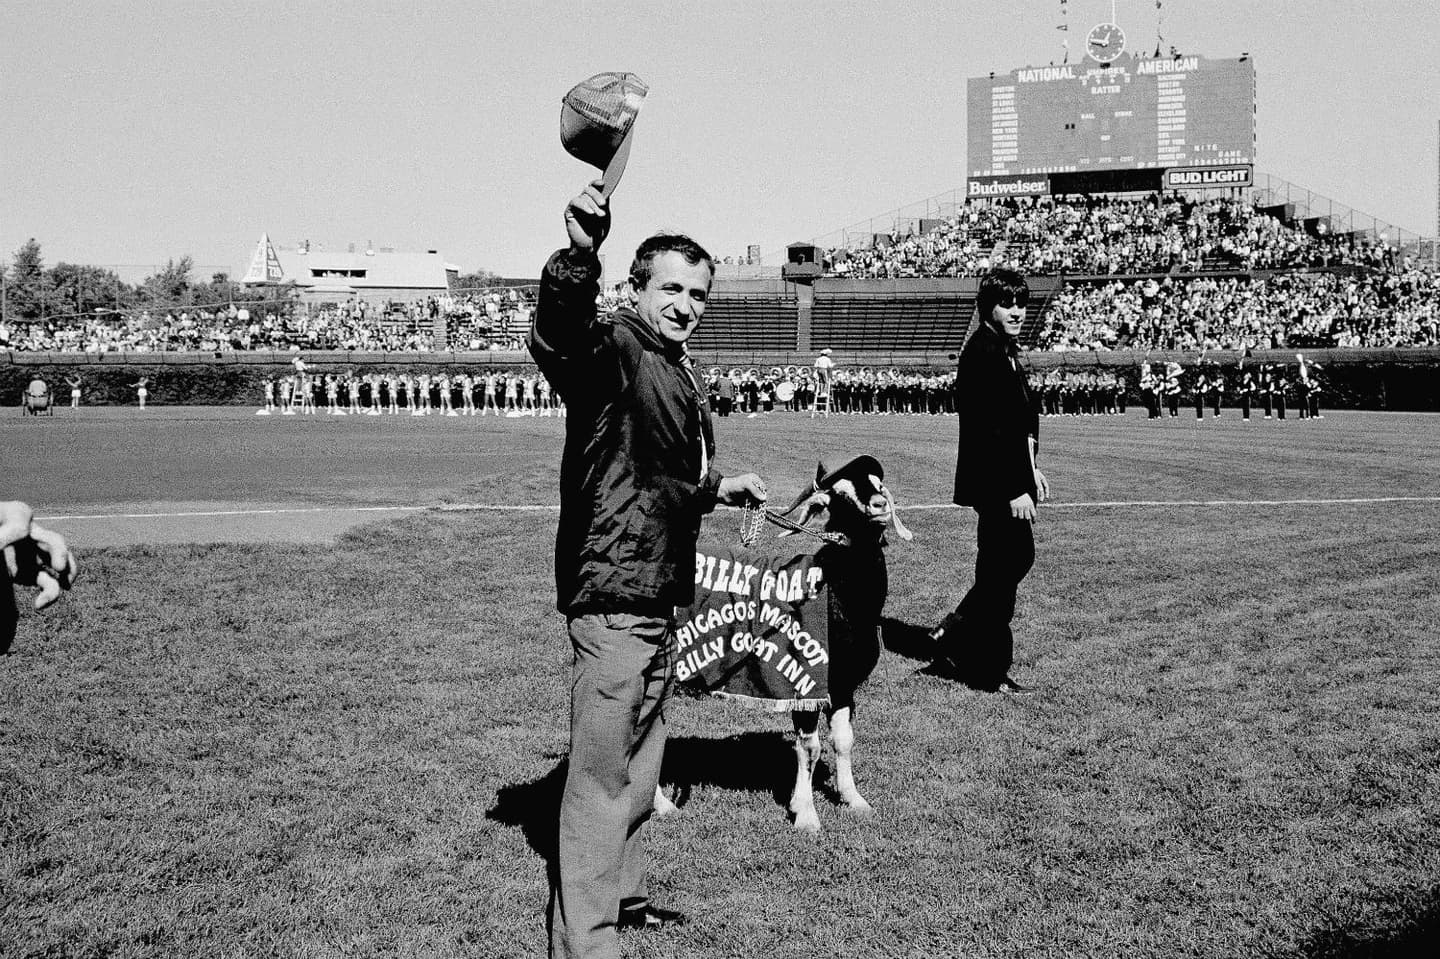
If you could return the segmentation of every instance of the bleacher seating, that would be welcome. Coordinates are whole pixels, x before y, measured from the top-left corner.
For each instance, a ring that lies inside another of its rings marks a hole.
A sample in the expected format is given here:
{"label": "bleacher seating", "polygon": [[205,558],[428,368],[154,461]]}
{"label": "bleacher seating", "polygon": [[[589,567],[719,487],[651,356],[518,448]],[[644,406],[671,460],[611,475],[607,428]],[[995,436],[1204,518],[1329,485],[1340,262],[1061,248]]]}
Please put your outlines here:
{"label": "bleacher seating", "polygon": [[690,343],[697,349],[776,350],[794,350],[798,328],[798,303],[795,294],[714,294],[707,304],[703,322],[692,336]]}
{"label": "bleacher seating", "polygon": [[959,348],[974,311],[974,294],[907,294],[885,293],[866,294],[848,293],[834,296],[816,296],[812,315],[811,342],[847,352],[864,351],[941,352]]}

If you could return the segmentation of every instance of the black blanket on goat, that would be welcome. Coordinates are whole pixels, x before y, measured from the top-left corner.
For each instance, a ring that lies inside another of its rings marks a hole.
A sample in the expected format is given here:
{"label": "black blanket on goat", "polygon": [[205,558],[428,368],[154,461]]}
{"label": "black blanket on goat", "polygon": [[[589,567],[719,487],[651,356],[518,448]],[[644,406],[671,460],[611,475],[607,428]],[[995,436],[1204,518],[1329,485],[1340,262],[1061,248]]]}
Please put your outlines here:
{"label": "black blanket on goat", "polygon": [[851,705],[854,690],[869,674],[879,657],[878,622],[888,586],[882,549],[794,539],[759,543],[755,548],[702,542],[696,553],[696,596],[692,605],[677,614],[678,679],[692,690],[757,703],[777,710],[826,708]]}

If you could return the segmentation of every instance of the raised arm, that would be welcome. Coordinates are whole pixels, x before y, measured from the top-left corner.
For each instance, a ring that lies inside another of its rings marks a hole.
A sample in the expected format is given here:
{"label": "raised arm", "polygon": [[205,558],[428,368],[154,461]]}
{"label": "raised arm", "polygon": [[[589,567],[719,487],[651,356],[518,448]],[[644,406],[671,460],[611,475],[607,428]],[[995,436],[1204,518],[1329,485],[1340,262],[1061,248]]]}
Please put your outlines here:
{"label": "raised arm", "polygon": [[564,216],[569,242],[568,248],[555,252],[546,263],[528,338],[529,350],[547,379],[570,402],[572,389],[580,371],[576,366],[591,354],[601,271],[598,251],[609,231],[611,223],[607,199],[600,192],[600,181],[593,182],[567,204]]}

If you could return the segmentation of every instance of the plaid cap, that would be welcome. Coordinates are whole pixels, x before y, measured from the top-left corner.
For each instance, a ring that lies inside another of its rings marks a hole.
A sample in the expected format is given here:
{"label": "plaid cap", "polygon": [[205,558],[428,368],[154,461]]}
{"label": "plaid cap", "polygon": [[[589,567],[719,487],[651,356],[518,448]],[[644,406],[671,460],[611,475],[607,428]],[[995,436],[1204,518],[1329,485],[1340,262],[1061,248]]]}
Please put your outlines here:
{"label": "plaid cap", "polygon": [[608,197],[618,183],[628,160],[635,121],[648,93],[648,85],[635,74],[608,72],[595,75],[575,86],[563,97],[561,112],[561,143],[571,155],[604,171],[602,194]]}

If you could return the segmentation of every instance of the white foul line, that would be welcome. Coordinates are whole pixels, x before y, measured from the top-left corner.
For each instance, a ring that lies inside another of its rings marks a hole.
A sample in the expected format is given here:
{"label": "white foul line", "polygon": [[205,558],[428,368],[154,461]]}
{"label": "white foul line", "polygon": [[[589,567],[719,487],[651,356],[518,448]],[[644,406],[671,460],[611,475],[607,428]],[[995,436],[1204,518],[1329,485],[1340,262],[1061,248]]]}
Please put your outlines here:
{"label": "white foul line", "polygon": [[559,505],[519,505],[461,504],[457,505],[408,505],[385,506],[311,507],[220,510],[107,514],[86,514],[43,516],[37,518],[43,521],[173,518],[341,513],[350,512],[414,512],[437,511],[554,512],[559,510]]}
{"label": "white foul line", "polygon": [[[1350,498],[1307,498],[1264,500],[1184,500],[1168,501],[1152,500],[1130,501],[1098,501],[1067,503],[1047,502],[1040,506],[1040,510],[1053,509],[1142,507],[1201,507],[1246,506],[1329,505],[1362,505],[1409,502],[1418,503],[1440,502],[1440,496],[1397,496],[1393,497]],[[935,504],[902,505],[903,510],[929,510],[957,508],[954,504]]]}
{"label": "white foul line", "polygon": [[[560,507],[555,505],[442,504],[426,506],[406,505],[384,506],[309,507],[172,512],[58,515],[38,517],[43,521],[115,520],[189,518],[337,513],[394,512],[557,512]],[[1395,503],[1440,503],[1440,496],[1398,496],[1394,497],[1252,500],[1101,501],[1043,504],[1040,509],[1196,507],[1365,505]],[[954,503],[902,505],[902,511],[959,509]]]}

